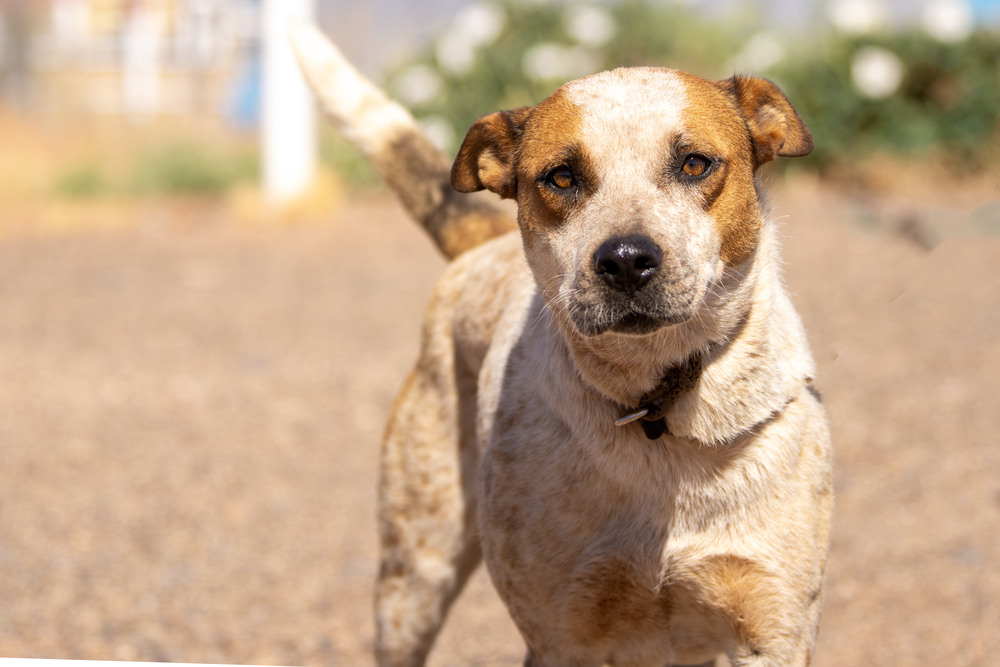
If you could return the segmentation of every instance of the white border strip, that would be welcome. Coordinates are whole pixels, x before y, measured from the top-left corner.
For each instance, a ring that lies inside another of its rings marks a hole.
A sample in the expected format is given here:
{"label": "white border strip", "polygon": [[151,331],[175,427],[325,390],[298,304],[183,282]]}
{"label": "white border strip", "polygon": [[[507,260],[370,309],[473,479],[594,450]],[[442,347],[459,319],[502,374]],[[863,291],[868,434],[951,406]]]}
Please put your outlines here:
{"label": "white border strip", "polygon": [[164,667],[164,665],[176,665],[180,667],[250,667],[248,666],[208,664],[204,663],[174,663],[152,662],[116,661],[63,660],[55,659],[0,658],[0,667],[130,667]]}

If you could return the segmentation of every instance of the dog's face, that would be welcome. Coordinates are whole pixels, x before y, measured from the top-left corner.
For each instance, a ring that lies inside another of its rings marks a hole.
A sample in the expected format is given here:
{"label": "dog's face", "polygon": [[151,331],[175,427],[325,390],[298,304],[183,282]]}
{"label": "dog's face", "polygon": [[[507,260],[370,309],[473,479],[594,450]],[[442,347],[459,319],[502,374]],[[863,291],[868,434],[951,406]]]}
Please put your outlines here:
{"label": "dog's face", "polygon": [[642,335],[692,318],[726,267],[738,267],[753,254],[762,220],[754,184],[755,169],[778,156],[806,155],[813,147],[810,133],[782,93],[767,80],[738,78],[713,83],[675,70],[638,68],[610,71],[568,83],[537,107],[490,114],[471,127],[454,165],[451,179],[456,190],[468,192],[485,188],[518,201],[519,221],[527,258],[547,303],[566,314],[580,333],[588,337],[609,332]]}

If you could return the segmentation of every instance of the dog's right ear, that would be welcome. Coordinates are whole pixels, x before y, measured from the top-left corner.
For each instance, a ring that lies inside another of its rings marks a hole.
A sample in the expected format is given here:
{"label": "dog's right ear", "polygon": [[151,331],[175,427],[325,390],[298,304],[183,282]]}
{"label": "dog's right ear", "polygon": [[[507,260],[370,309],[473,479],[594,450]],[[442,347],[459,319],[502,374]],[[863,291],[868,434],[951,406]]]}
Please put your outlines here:
{"label": "dog's right ear", "polygon": [[494,112],[477,120],[469,130],[460,148],[451,171],[451,184],[456,191],[466,193],[487,189],[506,199],[514,199],[517,191],[516,177],[514,171],[514,158],[517,142],[523,130],[524,123],[531,110],[529,106],[509,111]]}
{"label": "dog's right ear", "polygon": [[757,166],[779,157],[801,157],[809,154],[814,146],[812,134],[801,117],[781,90],[772,82],[762,78],[736,76],[717,84],[732,97],[746,120],[752,138]]}

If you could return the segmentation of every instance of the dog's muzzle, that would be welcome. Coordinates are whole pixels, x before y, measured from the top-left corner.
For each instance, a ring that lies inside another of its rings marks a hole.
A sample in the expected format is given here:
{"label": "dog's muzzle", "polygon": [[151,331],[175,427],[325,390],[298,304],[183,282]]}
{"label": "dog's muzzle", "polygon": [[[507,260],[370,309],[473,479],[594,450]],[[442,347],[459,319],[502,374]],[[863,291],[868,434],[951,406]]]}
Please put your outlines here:
{"label": "dog's muzzle", "polygon": [[609,287],[628,296],[632,296],[654,277],[662,263],[663,254],[659,246],[647,237],[635,235],[612,238],[601,244],[594,256],[594,271]]}
{"label": "dog's muzzle", "polygon": [[693,315],[697,291],[694,287],[693,272],[666,252],[647,235],[633,234],[608,238],[594,251],[591,264],[580,274],[572,288],[574,295],[569,302],[569,314],[577,328],[583,335],[592,336],[610,332],[634,335],[647,335],[665,326],[684,322]]}

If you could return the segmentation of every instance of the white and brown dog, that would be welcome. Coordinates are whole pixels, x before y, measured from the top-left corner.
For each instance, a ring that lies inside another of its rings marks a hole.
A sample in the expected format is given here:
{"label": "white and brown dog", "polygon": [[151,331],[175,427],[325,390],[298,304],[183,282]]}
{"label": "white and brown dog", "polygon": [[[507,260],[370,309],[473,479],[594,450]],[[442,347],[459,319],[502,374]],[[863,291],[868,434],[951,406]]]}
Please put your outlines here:
{"label": "white and brown dog", "polygon": [[723,652],[734,665],[808,665],[819,620],[831,517],[831,455],[825,413],[810,386],[814,368],[802,326],[780,282],[776,232],[754,183],[757,169],[778,156],[805,156],[812,148],[811,134],[780,90],[767,80],[738,77],[715,83],[673,69],[623,68],[569,82],[536,107],[488,114],[472,126],[452,167],[450,183],[462,193],[485,189],[516,201],[518,234],[501,235],[503,214],[448,187],[446,165],[406,112],[364,81],[318,33],[302,27],[294,35],[301,63],[330,116],[368,156],[452,261],[426,310],[420,358],[394,408],[383,448],[380,515],[383,552],[377,590],[378,658],[383,665],[422,665],[450,605],[481,558],[528,647],[525,665],[638,666],[709,664]]}

